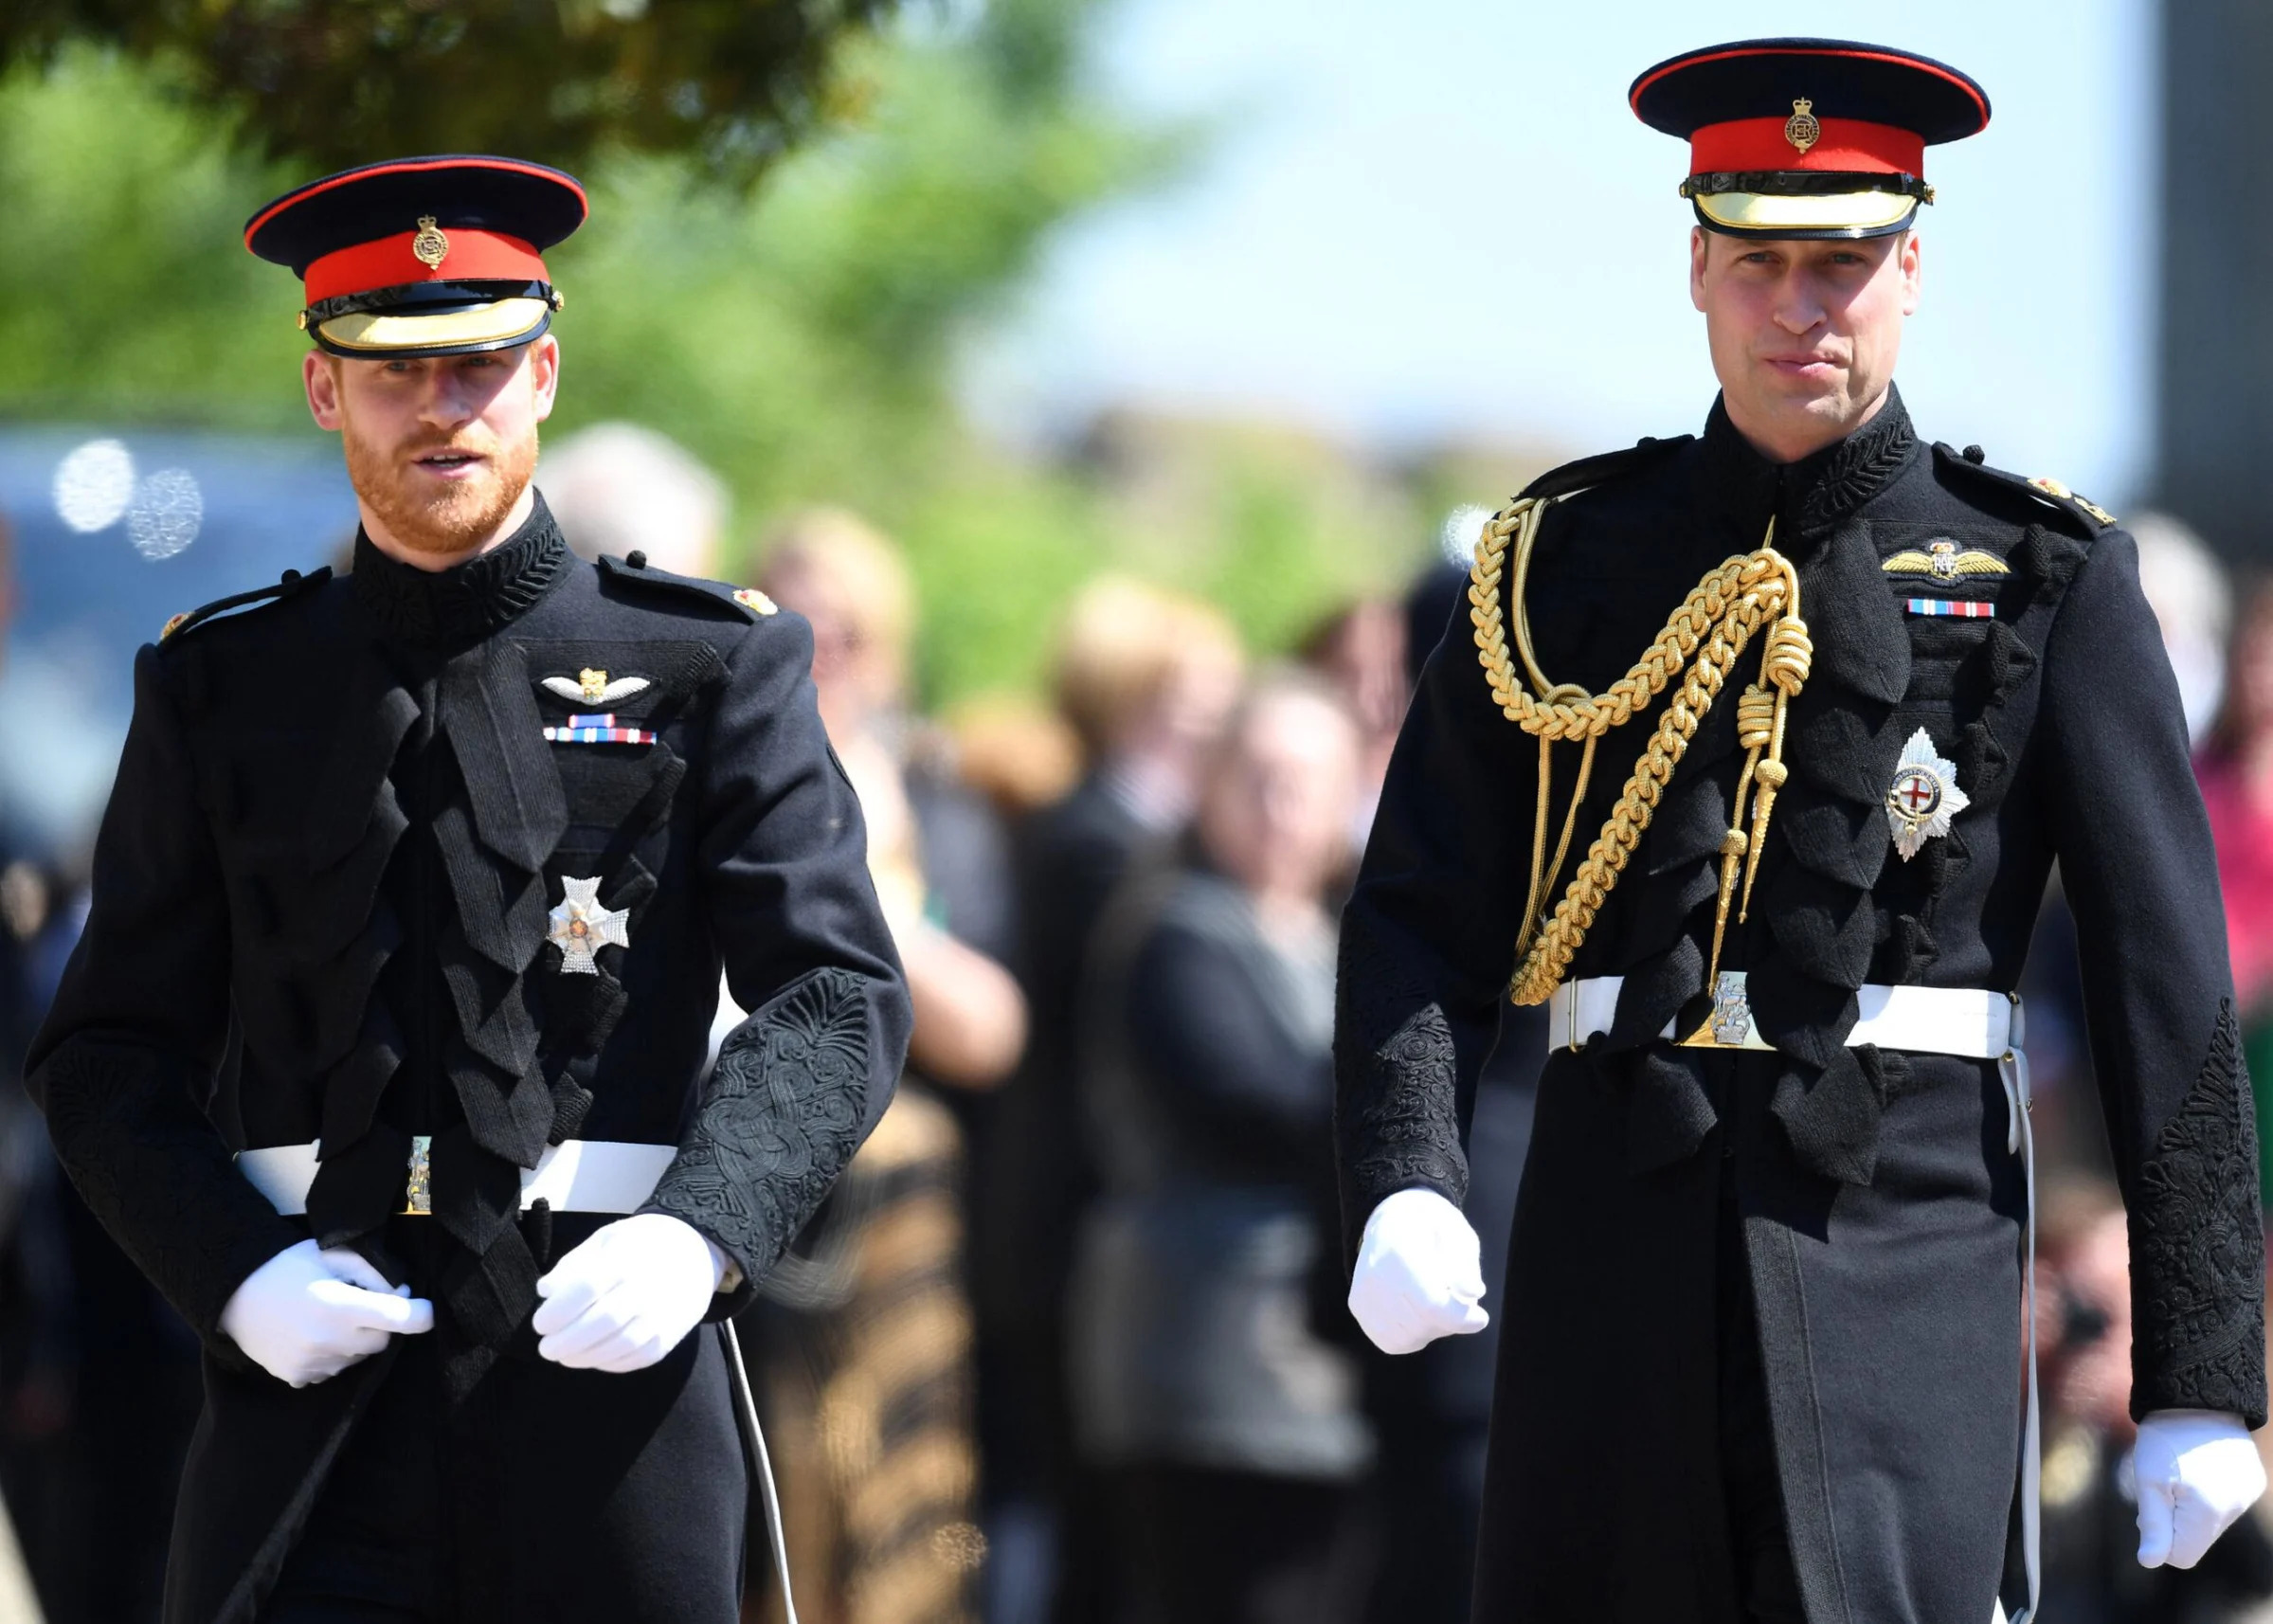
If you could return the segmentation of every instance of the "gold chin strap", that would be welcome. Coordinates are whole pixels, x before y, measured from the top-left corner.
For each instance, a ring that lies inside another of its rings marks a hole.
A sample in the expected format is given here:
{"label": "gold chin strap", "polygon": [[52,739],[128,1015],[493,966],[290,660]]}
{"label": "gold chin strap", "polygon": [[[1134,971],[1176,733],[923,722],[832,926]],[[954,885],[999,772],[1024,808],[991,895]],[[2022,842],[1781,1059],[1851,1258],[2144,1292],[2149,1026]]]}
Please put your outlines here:
{"label": "gold chin strap", "polygon": [[[1723,860],[1708,987],[1715,984],[1731,902],[1745,919],[1776,796],[1788,776],[1781,757],[1789,699],[1800,691],[1809,673],[1813,646],[1799,613],[1799,581],[1792,564],[1773,548],[1773,520],[1759,550],[1724,561],[1699,583],[1640,659],[1602,695],[1548,680],[1535,658],[1524,598],[1528,567],[1548,501],[1524,497],[1488,522],[1477,544],[1469,594],[1475,641],[1494,698],[1506,716],[1541,743],[1531,875],[1509,994],[1516,1004],[1542,1004],[1558,985],[1648,827],[1668,783],[1734,665],[1757,632],[1767,626],[1759,677],[1739,698],[1739,738],[1747,753],[1721,852]],[[1568,852],[1600,737],[1649,706],[1678,677],[1678,684],[1615,806],[1548,917],[1540,917]],[[1580,743],[1578,772],[1551,862],[1545,857],[1551,804],[1551,749],[1558,740]],[[1512,541],[1516,643],[1531,691],[1519,680],[1507,647],[1500,587]],[[1753,807],[1749,834],[1744,827],[1747,799]]]}

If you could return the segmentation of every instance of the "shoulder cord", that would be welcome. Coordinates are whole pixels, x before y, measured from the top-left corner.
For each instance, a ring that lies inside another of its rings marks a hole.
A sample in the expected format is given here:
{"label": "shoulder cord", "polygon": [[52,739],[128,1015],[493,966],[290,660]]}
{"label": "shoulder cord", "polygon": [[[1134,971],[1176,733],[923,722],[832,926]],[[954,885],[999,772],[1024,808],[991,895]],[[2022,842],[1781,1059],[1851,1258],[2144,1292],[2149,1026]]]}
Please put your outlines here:
{"label": "shoulder cord", "polygon": [[[1813,647],[1799,614],[1799,582],[1793,565],[1773,548],[1773,520],[1759,550],[1725,560],[1704,578],[1668,621],[1649,651],[1603,695],[1549,681],[1535,659],[1524,593],[1530,560],[1548,500],[1523,497],[1488,522],[1476,547],[1468,597],[1479,657],[1495,701],[1509,719],[1540,740],[1541,756],[1530,880],[1509,995],[1515,1003],[1537,1004],[1550,998],[1650,823],[1668,781],[1752,635],[1767,624],[1759,678],[1739,696],[1739,740],[1747,752],[1725,835],[1708,987],[1714,983],[1740,865],[1744,878],[1739,919],[1744,920],[1776,796],[1788,775],[1781,758],[1788,701],[1804,686]],[[1568,851],[1599,737],[1651,704],[1678,676],[1681,681],[1609,817],[1548,919],[1540,914]],[[1545,861],[1553,744],[1560,739],[1581,743],[1579,771],[1552,862]],[[1534,694],[1525,692],[1508,650],[1500,587],[1512,541],[1515,644]],[[1752,798],[1751,830],[1743,828],[1747,796]]]}

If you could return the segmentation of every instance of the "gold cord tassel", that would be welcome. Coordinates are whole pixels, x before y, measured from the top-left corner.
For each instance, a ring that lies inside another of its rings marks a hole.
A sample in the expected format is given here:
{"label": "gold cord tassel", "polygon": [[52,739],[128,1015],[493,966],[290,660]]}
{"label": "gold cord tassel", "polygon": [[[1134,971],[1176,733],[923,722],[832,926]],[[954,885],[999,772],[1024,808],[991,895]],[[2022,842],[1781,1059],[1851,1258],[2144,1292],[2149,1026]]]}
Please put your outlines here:
{"label": "gold cord tassel", "polygon": [[[1749,904],[1777,795],[1789,775],[1781,758],[1789,698],[1802,688],[1812,661],[1812,643],[1798,613],[1798,583],[1794,575],[1786,609],[1771,626],[1763,653],[1760,678],[1740,695],[1738,716],[1739,744],[1747,753],[1732,803],[1731,823],[1721,844],[1722,863],[1712,947],[1705,984],[1708,989],[1717,984],[1724,937],[1741,862],[1743,875],[1742,895],[1736,911],[1741,924],[1748,919]],[[1750,834],[1744,828],[1747,793],[1754,794]],[[1773,519],[1763,548],[1773,544]]]}
{"label": "gold cord tassel", "polygon": [[[1703,579],[1624,677],[1600,695],[1549,681],[1536,660],[1524,600],[1527,573],[1546,503],[1525,497],[1490,520],[1478,541],[1469,594],[1475,642],[1495,701],[1513,722],[1541,740],[1541,768],[1526,906],[1509,993],[1516,1003],[1542,1003],[1560,982],[1651,820],[1668,782],[1752,636],[1766,627],[1759,679],[1740,696],[1740,737],[1748,752],[1725,838],[1713,952],[1715,973],[1740,867],[1744,871],[1743,907],[1747,907],[1776,794],[1786,779],[1781,754],[1788,701],[1804,684],[1813,649],[1799,615],[1796,570],[1773,547],[1773,523],[1759,550],[1727,560]],[[1623,792],[1549,918],[1539,918],[1568,852],[1599,738],[1653,702],[1669,686],[1675,689]],[[1582,744],[1578,774],[1552,862],[1546,860],[1546,832],[1551,814],[1551,747],[1566,739]],[[1500,586],[1512,549],[1515,645],[1532,692],[1526,692],[1508,647]],[[1754,803],[1751,831],[1742,828],[1747,796]]]}

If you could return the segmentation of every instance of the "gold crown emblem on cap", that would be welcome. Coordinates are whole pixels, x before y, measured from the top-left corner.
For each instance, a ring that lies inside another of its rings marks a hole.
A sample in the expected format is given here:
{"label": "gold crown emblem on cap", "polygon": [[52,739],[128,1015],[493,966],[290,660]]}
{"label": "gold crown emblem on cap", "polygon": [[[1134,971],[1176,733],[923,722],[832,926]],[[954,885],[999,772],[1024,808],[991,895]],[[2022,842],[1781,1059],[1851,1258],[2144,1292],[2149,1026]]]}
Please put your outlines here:
{"label": "gold crown emblem on cap", "polygon": [[448,238],[437,226],[435,216],[421,216],[418,221],[418,228],[411,244],[412,255],[430,270],[438,269],[449,252],[450,245]]}
{"label": "gold crown emblem on cap", "polygon": [[1822,132],[1820,123],[1812,112],[1812,99],[1803,97],[1794,99],[1793,112],[1784,126],[1784,136],[1791,145],[1803,154],[1820,140]]}

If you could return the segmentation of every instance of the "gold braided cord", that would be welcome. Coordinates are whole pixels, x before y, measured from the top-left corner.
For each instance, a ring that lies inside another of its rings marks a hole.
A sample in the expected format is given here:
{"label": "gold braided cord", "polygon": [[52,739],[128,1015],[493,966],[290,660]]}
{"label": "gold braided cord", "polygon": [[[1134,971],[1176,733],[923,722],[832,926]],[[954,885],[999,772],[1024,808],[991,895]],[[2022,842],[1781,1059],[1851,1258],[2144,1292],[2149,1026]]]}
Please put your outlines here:
{"label": "gold braided cord", "polygon": [[[1479,657],[1495,701],[1509,719],[1541,740],[1542,758],[1529,889],[1510,993],[1516,1003],[1542,1003],[1553,993],[1653,817],[1662,793],[1739,657],[1762,627],[1767,627],[1760,677],[1740,698],[1739,732],[1747,755],[1729,832],[1723,842],[1723,872],[1713,949],[1714,971],[1741,863],[1743,867],[1746,905],[1776,792],[1785,779],[1781,754],[1786,704],[1805,681],[1812,649],[1799,617],[1797,573],[1773,547],[1773,524],[1760,550],[1724,561],[1693,589],[1640,659],[1603,695],[1551,682],[1538,664],[1524,606],[1529,564],[1547,502],[1524,497],[1488,522],[1476,549],[1468,599]],[[1678,677],[1678,685],[1610,816],[1544,923],[1539,915],[1562,866],[1598,739],[1651,704]],[[1579,776],[1552,863],[1545,860],[1552,744],[1563,739],[1583,744]],[[1512,550],[1515,653],[1510,652],[1500,589]],[[1744,800],[1757,785],[1752,831],[1743,830]],[[1515,670],[1520,654],[1530,690]]]}

